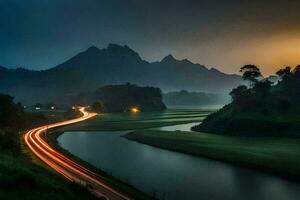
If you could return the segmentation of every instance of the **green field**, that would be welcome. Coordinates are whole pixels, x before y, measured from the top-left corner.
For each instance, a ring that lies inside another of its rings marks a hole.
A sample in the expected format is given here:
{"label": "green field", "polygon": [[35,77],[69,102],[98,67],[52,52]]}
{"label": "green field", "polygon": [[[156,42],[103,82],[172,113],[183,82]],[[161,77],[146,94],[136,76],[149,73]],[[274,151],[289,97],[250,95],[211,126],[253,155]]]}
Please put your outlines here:
{"label": "green field", "polygon": [[1,199],[20,200],[18,199],[29,200],[54,200],[79,200],[83,199],[90,200],[94,200],[99,199],[92,195],[84,188],[67,181],[62,177],[56,173],[52,173],[45,169],[39,166],[34,165],[29,161],[25,159],[21,158],[17,158],[10,155],[0,153],[0,193]]}
{"label": "green field", "polygon": [[59,129],[60,131],[83,130],[115,131],[124,130],[130,130],[145,129],[165,126],[181,124],[189,123],[194,122],[199,122],[203,120],[211,111],[196,110],[179,110],[175,109],[173,110],[168,110],[164,112],[146,113],[122,113],[106,114],[100,115],[90,120],[84,122]]}
{"label": "green field", "polygon": [[[158,147],[212,159],[228,162],[246,167],[253,168],[290,177],[300,177],[300,159],[296,159],[300,156],[300,139],[291,138],[267,137],[240,137],[193,132],[171,131],[165,131],[157,130],[154,128],[165,126],[182,124],[202,121],[211,111],[195,110],[178,110],[174,109],[158,113],[137,113],[139,114],[128,113],[108,114],[100,115],[94,119],[78,124],[58,129],[60,133],[56,132],[50,140],[52,144],[61,151],[89,167],[93,167],[65,151],[58,146],[56,142],[56,137],[64,131],[75,130],[83,130],[87,131],[92,130],[106,131],[129,130],[133,131],[125,136],[128,139]],[[125,192],[128,192],[134,195],[144,195],[134,189],[105,173],[104,171],[98,170],[98,173],[106,180],[116,187]]]}
{"label": "green field", "polygon": [[174,109],[172,110],[168,110],[164,112],[142,113],[112,113],[114,114],[107,113],[98,116],[90,120],[81,123],[60,128],[52,131],[53,133],[47,135],[47,141],[55,148],[64,154],[82,164],[95,171],[106,181],[116,188],[136,199],[147,200],[153,199],[153,198],[137,190],[128,184],[120,181],[116,178],[105,172],[92,166],[88,163],[83,161],[60,147],[57,143],[57,137],[65,131],[76,130],[74,131],[83,130],[87,131],[91,130],[106,131],[129,130],[145,129],[159,127],[169,125],[174,125],[195,122],[199,122],[203,120],[207,114],[212,111],[194,110],[182,110]]}
{"label": "green field", "polygon": [[269,172],[285,175],[291,177],[300,176],[300,139],[286,138],[264,138],[225,136],[212,134],[191,132],[171,131],[143,130],[139,130],[130,133],[125,136],[128,139],[155,146],[181,152],[228,162],[248,167],[255,168]]}

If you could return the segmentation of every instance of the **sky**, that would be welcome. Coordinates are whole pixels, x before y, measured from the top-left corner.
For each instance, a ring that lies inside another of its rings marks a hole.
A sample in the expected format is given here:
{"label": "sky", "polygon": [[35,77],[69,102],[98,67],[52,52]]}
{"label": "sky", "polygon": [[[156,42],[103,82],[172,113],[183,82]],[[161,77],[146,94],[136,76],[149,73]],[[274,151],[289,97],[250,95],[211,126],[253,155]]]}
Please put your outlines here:
{"label": "sky", "polygon": [[260,67],[265,76],[274,73],[280,68],[287,65],[294,66],[300,63],[300,0],[180,0],[44,0],[0,0],[0,65],[10,68],[21,67],[32,69],[47,69],[63,62],[69,58],[93,45],[103,48],[112,43],[127,45],[139,53],[142,58],[148,61],[158,61],[170,53],[177,59],[188,59],[193,62],[216,68],[227,73],[238,73],[239,68],[245,64],[254,64]]}

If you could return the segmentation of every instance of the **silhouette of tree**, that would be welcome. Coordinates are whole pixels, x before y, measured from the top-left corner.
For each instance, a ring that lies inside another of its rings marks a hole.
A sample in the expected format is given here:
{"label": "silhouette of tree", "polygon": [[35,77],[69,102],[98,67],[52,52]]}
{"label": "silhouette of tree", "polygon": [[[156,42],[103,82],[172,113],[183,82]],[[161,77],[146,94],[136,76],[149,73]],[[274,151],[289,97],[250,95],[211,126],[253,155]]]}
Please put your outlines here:
{"label": "silhouette of tree", "polygon": [[256,97],[262,99],[260,100],[265,100],[264,98],[268,95],[272,84],[272,82],[268,80],[258,81],[254,86],[253,89],[255,92]]}
{"label": "silhouette of tree", "polygon": [[298,65],[294,68],[293,72],[295,76],[295,77],[299,79],[300,77],[300,65]]}
{"label": "silhouette of tree", "polygon": [[276,72],[276,76],[277,74],[282,80],[286,80],[290,78],[292,75],[291,67],[289,66],[288,66],[284,68],[279,70],[279,71]]}
{"label": "silhouette of tree", "polygon": [[95,91],[93,95],[94,101],[99,100],[103,102],[105,109],[105,111],[110,112],[120,112],[129,111],[133,107],[139,107],[141,111],[158,111],[163,110],[166,108],[162,100],[162,96],[160,88],[150,87],[140,87],[133,84],[128,83],[123,85],[110,85],[104,86]]}
{"label": "silhouette of tree", "polygon": [[14,103],[13,98],[13,97],[4,94],[0,94],[0,150],[10,150],[14,152],[15,153],[19,152],[19,140],[18,131],[19,131],[24,128],[25,124],[25,119],[26,119],[22,105],[19,103]]}
{"label": "silhouette of tree", "polygon": [[24,113],[22,105],[20,103],[16,104],[13,101],[13,97],[4,94],[0,94],[0,128],[4,128],[5,129],[8,127],[17,129],[23,125],[23,115]]}
{"label": "silhouette of tree", "polygon": [[104,112],[105,111],[105,107],[102,101],[99,100],[95,102],[92,104],[92,110],[95,112],[99,112],[97,113]]}
{"label": "silhouette of tree", "polygon": [[244,65],[244,66],[240,68],[240,72],[244,73],[243,74],[242,76],[244,80],[250,81],[250,82],[253,86],[257,81],[258,83],[258,78],[262,76],[262,75],[259,68],[257,66],[253,65]]}
{"label": "silhouette of tree", "polygon": [[231,96],[233,101],[238,101],[248,89],[245,85],[242,85],[238,86],[239,87],[233,89],[230,93],[230,97]]}

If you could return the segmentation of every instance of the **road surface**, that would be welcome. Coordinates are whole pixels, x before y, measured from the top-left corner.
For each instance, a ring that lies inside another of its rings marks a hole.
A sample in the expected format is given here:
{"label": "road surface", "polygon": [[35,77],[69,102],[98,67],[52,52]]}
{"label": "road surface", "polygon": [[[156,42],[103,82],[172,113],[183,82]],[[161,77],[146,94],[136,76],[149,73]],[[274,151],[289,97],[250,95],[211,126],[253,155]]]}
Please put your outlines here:
{"label": "road surface", "polygon": [[81,117],[74,119],[43,126],[33,129],[24,134],[24,138],[25,142],[31,151],[46,164],[69,180],[76,183],[86,187],[90,191],[94,194],[99,197],[103,197],[109,200],[130,200],[130,198],[113,188],[99,177],[97,174],[71,160],[54,149],[42,138],[42,134],[49,129],[53,128],[67,125],[80,122],[92,118],[97,114],[88,112],[83,107],[78,110],[83,114]]}

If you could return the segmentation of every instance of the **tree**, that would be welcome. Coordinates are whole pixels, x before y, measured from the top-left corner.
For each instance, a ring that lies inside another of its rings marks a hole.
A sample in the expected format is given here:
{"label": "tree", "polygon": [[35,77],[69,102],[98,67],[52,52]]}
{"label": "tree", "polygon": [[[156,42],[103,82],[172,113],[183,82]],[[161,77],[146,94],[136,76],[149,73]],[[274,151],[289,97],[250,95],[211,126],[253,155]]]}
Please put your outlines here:
{"label": "tree", "polygon": [[298,65],[294,68],[293,73],[298,80],[300,76],[300,65]]}
{"label": "tree", "polygon": [[300,67],[298,64],[292,71],[291,67],[286,67],[282,69],[279,70],[276,74],[281,77],[282,81],[280,82],[280,86],[283,91],[283,92],[286,97],[296,99],[300,99]]}
{"label": "tree", "polygon": [[93,103],[92,106],[92,110],[99,113],[102,112],[106,111],[105,110],[105,107],[102,101],[97,101]]}
{"label": "tree", "polygon": [[253,89],[255,92],[256,98],[257,98],[261,101],[267,100],[265,98],[268,96],[270,89],[272,85],[272,82],[268,80],[258,81],[254,86]]}
{"label": "tree", "polygon": [[2,94],[0,94],[0,129],[3,128],[8,128],[6,127],[17,129],[23,126],[23,118],[24,112],[23,107],[20,103],[16,104],[14,102],[12,97],[8,95]]}
{"label": "tree", "polygon": [[293,73],[295,73],[300,72],[300,65],[298,65],[294,68]]}
{"label": "tree", "polygon": [[124,85],[110,85],[104,86],[100,88],[95,92],[93,96],[94,100],[101,100],[105,106],[105,112],[124,112],[128,111],[133,107],[139,107],[142,112],[154,111],[158,111],[163,110],[166,108],[162,100],[162,96],[160,88],[150,87],[142,87],[132,84],[126,84]]}
{"label": "tree", "polygon": [[258,78],[262,76],[262,75],[259,68],[257,66],[253,65],[244,65],[244,66],[240,68],[240,72],[244,73],[243,74],[242,76],[244,80],[251,81],[249,82],[253,85],[258,82]]}
{"label": "tree", "polygon": [[276,76],[277,74],[283,81],[288,80],[292,75],[291,68],[292,67],[288,66],[284,68],[279,70],[279,71],[276,72]]}
{"label": "tree", "polygon": [[235,101],[241,98],[243,95],[248,89],[245,85],[242,85],[238,86],[239,87],[233,89],[230,93],[230,97],[231,96],[233,101]]}
{"label": "tree", "polygon": [[14,114],[14,108],[13,97],[4,94],[0,94],[0,128],[1,128],[9,126],[12,122],[11,121],[12,114]]}

